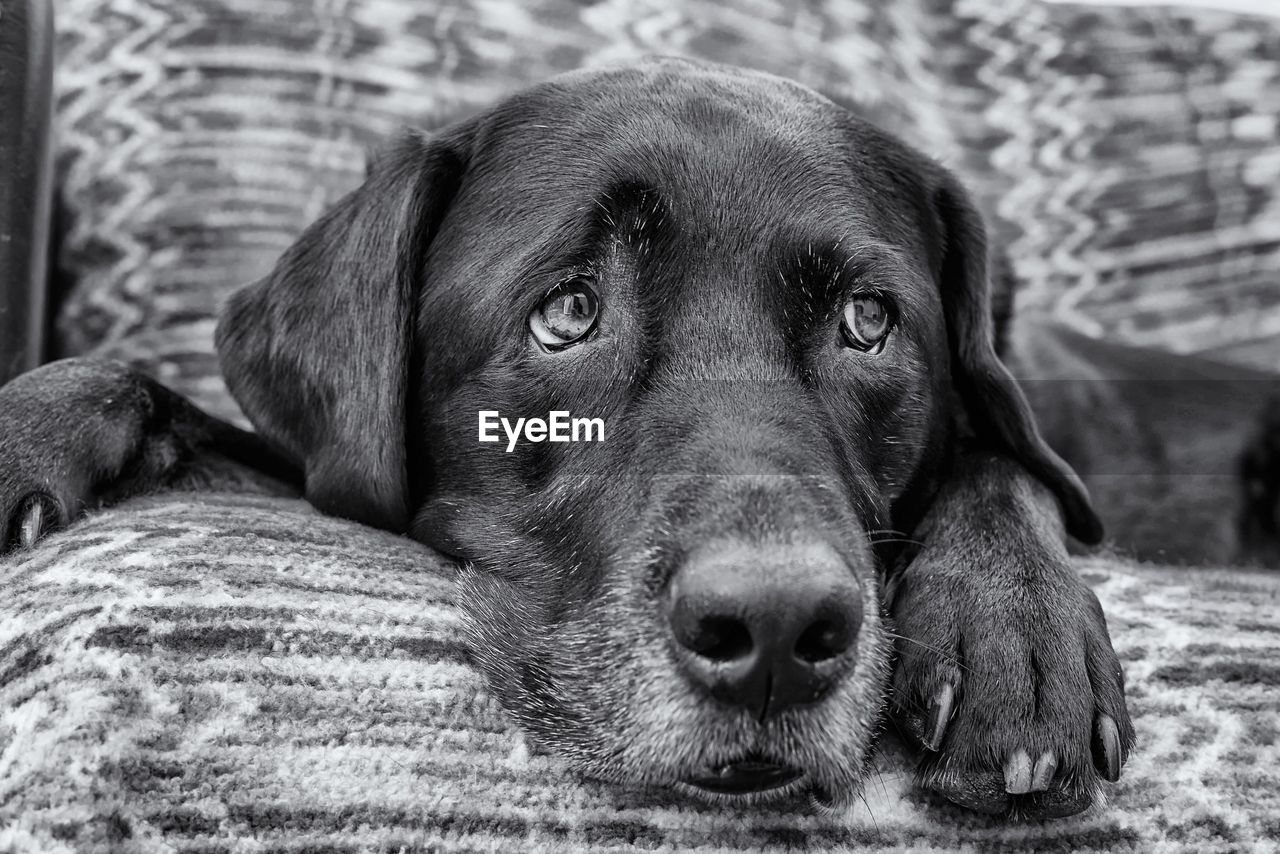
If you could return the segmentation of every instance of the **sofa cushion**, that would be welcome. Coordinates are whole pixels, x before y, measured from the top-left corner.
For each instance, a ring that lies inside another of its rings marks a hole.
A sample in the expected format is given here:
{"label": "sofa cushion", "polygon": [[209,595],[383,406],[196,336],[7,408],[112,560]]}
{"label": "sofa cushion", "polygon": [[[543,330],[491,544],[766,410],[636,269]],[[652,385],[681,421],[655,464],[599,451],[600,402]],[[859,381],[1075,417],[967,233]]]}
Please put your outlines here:
{"label": "sofa cushion", "polygon": [[1125,672],[1140,745],[1108,805],[1055,823],[1009,824],[958,810],[913,791],[910,763],[887,734],[861,803],[833,815],[803,805],[736,811],[701,806],[657,792],[627,791],[579,780],[553,758],[530,751],[467,663],[448,565],[412,541],[318,514],[300,501],[230,496],[176,495],[135,501],[48,538],[35,550],[0,562],[0,851],[435,851],[784,850],[788,848],[902,850],[1214,851],[1249,850],[1280,833],[1280,645],[1280,580],[1274,574],[1139,567],[1104,557],[1082,561],[1080,568],[1103,602]]}

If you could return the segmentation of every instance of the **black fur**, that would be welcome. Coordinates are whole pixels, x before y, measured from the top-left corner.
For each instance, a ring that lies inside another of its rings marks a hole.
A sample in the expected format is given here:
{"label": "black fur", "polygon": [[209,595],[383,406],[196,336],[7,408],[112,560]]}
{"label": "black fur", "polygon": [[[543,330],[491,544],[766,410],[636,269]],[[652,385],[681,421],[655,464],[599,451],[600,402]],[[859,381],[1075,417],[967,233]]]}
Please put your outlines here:
{"label": "black fur", "polygon": [[1240,471],[1243,488],[1239,521],[1242,558],[1280,566],[1280,395],[1268,402],[1240,459]]}
{"label": "black fur", "polygon": [[[759,757],[804,770],[802,785],[827,798],[852,797],[863,774],[888,683],[892,646],[880,593],[886,567],[899,566],[892,603],[903,663],[894,682],[897,712],[929,743],[927,786],[981,808],[1059,815],[1088,805],[1100,772],[1113,777],[1133,738],[1102,614],[1067,562],[1063,530],[1094,543],[1102,532],[1080,480],[1041,439],[1025,399],[995,353],[983,224],[957,181],[938,165],[809,90],[771,76],[678,60],[658,60],[627,68],[575,72],[524,92],[429,139],[408,133],[372,169],[366,182],[305,232],[268,277],[234,297],[217,330],[225,377],[263,440],[209,420],[152,382],[118,367],[75,361],[49,366],[1,390],[0,512],[27,545],[31,495],[50,495],[64,524],[87,507],[191,477],[219,454],[275,473],[267,488],[285,489],[301,468],[305,496],[321,510],[410,535],[460,560],[462,603],[471,616],[475,658],[506,707],[538,743],[566,755],[585,773],[622,782],[675,785],[726,764]],[[820,703],[796,706],[764,721],[716,702],[680,676],[660,603],[690,552],[726,541],[774,549],[819,542],[844,562],[864,613],[847,673]],[[528,318],[549,290],[576,274],[593,277],[603,306],[594,339],[552,354],[530,340]],[[479,409],[520,417],[561,409],[606,420],[605,443],[504,447],[476,442]],[[860,353],[842,344],[840,310],[853,293],[873,292],[892,305],[897,324],[882,353]],[[1060,772],[1029,796],[970,796],[1022,754],[1056,751]],[[948,666],[958,698],[946,720],[917,725]],[[49,426],[89,418],[94,428],[65,434]],[[1011,637],[1036,658],[1005,656]],[[1095,732],[1111,732],[1099,752],[1089,749]],[[965,675],[998,666],[999,680]],[[909,563],[916,528],[924,550]]]}

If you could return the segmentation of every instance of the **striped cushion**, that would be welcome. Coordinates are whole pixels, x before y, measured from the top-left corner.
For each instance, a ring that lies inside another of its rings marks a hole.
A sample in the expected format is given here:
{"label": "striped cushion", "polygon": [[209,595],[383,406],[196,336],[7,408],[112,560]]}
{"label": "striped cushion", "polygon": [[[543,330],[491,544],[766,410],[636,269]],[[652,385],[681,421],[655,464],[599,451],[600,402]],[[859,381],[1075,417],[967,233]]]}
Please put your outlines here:
{"label": "striped cushion", "polygon": [[934,802],[912,791],[910,767],[897,745],[886,738],[861,804],[839,815],[817,815],[805,807],[735,811],[702,807],[658,793],[615,790],[577,780],[552,758],[530,753],[465,660],[448,570],[434,554],[407,540],[318,514],[301,502],[261,498],[180,496],[139,500],[53,536],[32,553],[0,563],[0,851],[325,851],[771,851],[806,842],[817,849],[929,850],[971,846],[971,850],[1252,851],[1280,834],[1280,583],[1276,575],[1141,568],[1097,558],[1080,565],[1103,602],[1125,668],[1140,747],[1105,809],[1058,822],[1010,826]]}

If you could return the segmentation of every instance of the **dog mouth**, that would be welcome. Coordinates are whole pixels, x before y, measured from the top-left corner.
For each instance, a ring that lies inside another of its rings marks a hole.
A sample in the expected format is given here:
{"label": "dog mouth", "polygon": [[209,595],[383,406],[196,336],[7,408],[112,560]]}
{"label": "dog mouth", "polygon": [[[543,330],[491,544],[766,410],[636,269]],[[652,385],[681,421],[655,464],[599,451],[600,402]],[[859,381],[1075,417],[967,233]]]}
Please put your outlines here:
{"label": "dog mouth", "polygon": [[688,778],[684,781],[687,785],[708,793],[725,796],[743,796],[769,793],[791,786],[803,777],[805,772],[801,769],[760,757],[748,757],[743,759],[708,768],[703,772]]}

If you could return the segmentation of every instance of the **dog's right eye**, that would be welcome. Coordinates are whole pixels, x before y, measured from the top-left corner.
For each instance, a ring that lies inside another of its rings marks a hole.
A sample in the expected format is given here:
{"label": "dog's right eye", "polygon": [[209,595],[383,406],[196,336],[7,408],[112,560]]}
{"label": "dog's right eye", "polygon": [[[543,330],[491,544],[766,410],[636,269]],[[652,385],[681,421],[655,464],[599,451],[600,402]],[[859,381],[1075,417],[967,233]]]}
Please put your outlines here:
{"label": "dog's right eye", "polygon": [[889,308],[881,298],[873,294],[858,294],[846,304],[842,317],[841,328],[846,345],[856,350],[874,355],[881,352],[893,327],[893,318]]}
{"label": "dog's right eye", "polygon": [[599,310],[599,301],[589,277],[577,276],[553,288],[529,317],[529,326],[536,340],[546,349],[552,351],[560,350],[584,341],[595,329]]}

